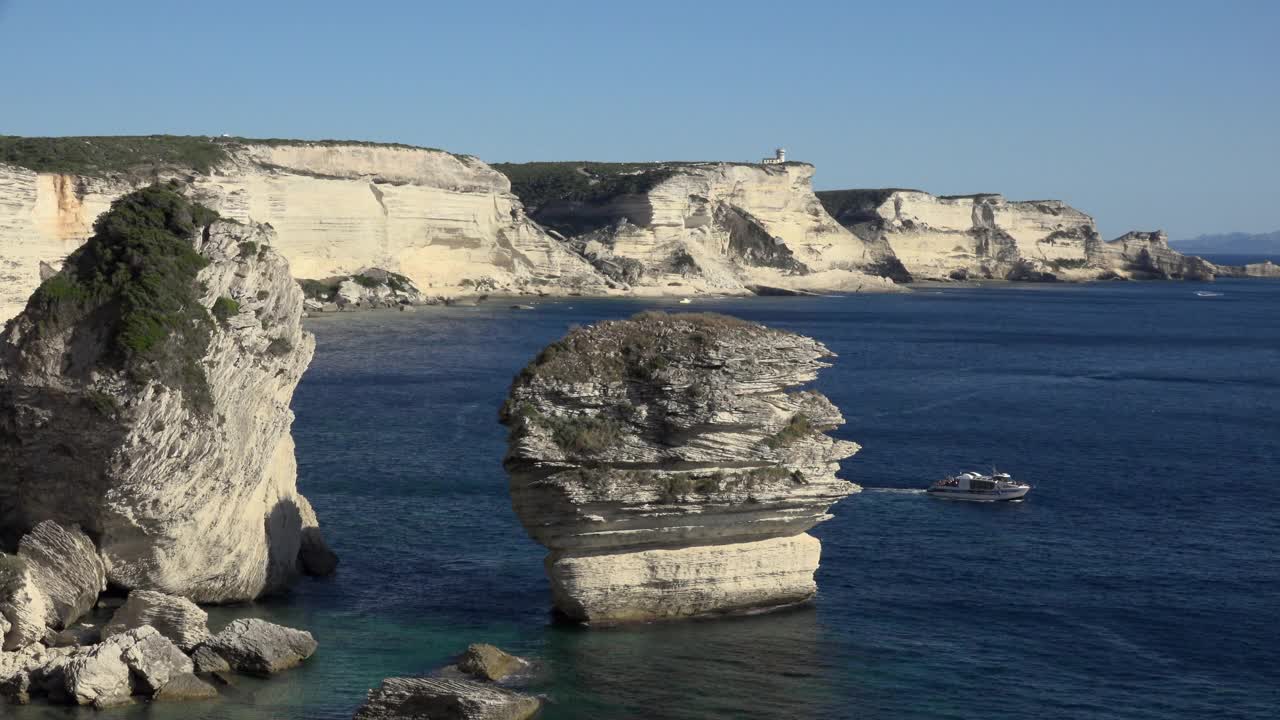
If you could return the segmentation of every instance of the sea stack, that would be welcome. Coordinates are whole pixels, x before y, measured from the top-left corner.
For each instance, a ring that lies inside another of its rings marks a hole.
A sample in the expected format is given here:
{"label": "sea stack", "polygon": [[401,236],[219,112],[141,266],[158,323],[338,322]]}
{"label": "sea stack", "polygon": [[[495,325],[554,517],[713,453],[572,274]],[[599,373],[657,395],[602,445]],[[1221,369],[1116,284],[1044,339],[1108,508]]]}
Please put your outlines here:
{"label": "sea stack", "polygon": [[297,491],[290,398],[314,351],[314,338],[300,327],[303,297],[284,259],[273,250],[270,227],[227,221],[183,196],[181,186],[155,185],[121,197],[95,222],[93,238],[70,256],[61,271],[47,278],[0,337],[0,549],[13,550],[21,537],[47,520],[84,532],[103,557],[107,582],[119,588],[154,590],[200,602],[239,602],[282,589],[301,571],[331,570],[334,560],[320,536],[314,511]]}
{"label": "sea stack", "polygon": [[766,609],[801,603],[813,597],[821,544],[806,531],[829,518],[829,506],[860,488],[836,477],[839,460],[852,456],[860,447],[825,434],[845,421],[837,408],[820,392],[800,389],[814,380],[833,354],[814,339],[721,315],[644,313],[623,321],[610,321],[575,330],[546,348],[515,380],[500,418],[510,431],[505,466],[510,475],[514,510],[531,536],[550,550],[546,563],[556,608],[569,618],[593,624],[639,622]]}

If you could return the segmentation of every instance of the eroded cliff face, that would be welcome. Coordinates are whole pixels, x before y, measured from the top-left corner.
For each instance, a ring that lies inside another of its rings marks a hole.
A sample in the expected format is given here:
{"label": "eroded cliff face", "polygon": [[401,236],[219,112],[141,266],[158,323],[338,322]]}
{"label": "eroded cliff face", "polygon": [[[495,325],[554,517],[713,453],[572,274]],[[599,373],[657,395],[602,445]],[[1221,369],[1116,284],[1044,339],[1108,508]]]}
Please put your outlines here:
{"label": "eroded cliff face", "polygon": [[834,218],[869,243],[885,243],[916,280],[998,279],[1028,281],[1078,281],[1114,278],[1212,278],[1214,266],[1198,258],[1180,255],[1156,237],[1164,233],[1134,233],[1103,243],[1090,216],[1057,200],[1009,201],[996,193],[965,196],[935,196],[918,190],[836,190],[818,194]]}
{"label": "eroded cliff face", "polygon": [[[0,538],[7,545],[44,520],[79,526],[93,539],[106,564],[108,581],[119,587],[156,590],[207,603],[246,600],[281,589],[301,571],[330,561],[309,502],[297,492],[290,398],[314,351],[314,338],[301,329],[303,294],[290,275],[288,262],[274,250],[270,227],[218,221],[202,226],[190,206],[168,189],[150,188],[120,201],[137,200],[110,219],[60,274],[46,281],[0,337]],[[157,234],[191,231],[190,249],[155,246]],[[177,258],[171,266],[153,266],[137,258]],[[128,286],[106,287],[101,280],[107,271]],[[141,223],[145,232],[133,233],[131,223]]]}
{"label": "eroded cliff face", "polygon": [[819,193],[827,207],[840,222],[867,241],[886,243],[915,279],[954,279],[977,278],[1018,279],[1051,279],[1037,276],[1044,274],[1061,279],[1087,279],[1091,273],[1083,270],[1100,241],[1091,217],[1057,200],[1010,202],[999,195],[988,194],[954,197],[941,197],[914,190],[854,190]]}
{"label": "eroded cliff face", "polygon": [[1094,260],[1097,265],[1114,270],[1134,279],[1167,279],[1212,280],[1219,271],[1215,265],[1198,257],[1183,255],[1169,247],[1167,235],[1162,231],[1145,232],[1133,231],[1101,245]]}
{"label": "eroded cliff face", "polygon": [[116,198],[159,179],[179,178],[192,183],[194,198],[231,219],[269,224],[276,230],[276,247],[299,277],[319,278],[349,274],[374,266],[407,275],[425,293],[451,295],[484,292],[537,293],[606,292],[609,281],[526,217],[505,176],[475,158],[434,150],[393,146],[324,143],[252,144],[229,144],[226,159],[207,175],[176,167],[139,177],[122,172],[99,177],[34,172],[0,164],[0,295],[0,319],[16,315],[39,282],[39,263],[55,267],[90,235],[92,222]]}
{"label": "eroded cliff face", "polygon": [[858,291],[893,291],[893,282],[876,274],[877,265],[890,254],[885,246],[866,243],[831,219],[812,191],[813,166],[801,163],[766,165],[722,163],[672,163],[643,171],[665,177],[646,190],[588,201],[558,200],[537,207],[534,218],[561,233],[575,250],[590,260],[600,271],[638,293],[743,292],[755,284],[796,289]]}
{"label": "eroded cliff face", "polygon": [[543,351],[514,382],[501,418],[510,430],[506,468],[510,474],[513,507],[529,533],[550,550],[546,563],[557,609],[574,619],[602,624],[677,618],[780,606],[808,600],[813,594],[821,544],[805,532],[829,517],[828,507],[859,488],[835,476],[839,461],[857,452],[858,445],[829,437],[825,432],[845,422],[840,413],[820,392],[799,389],[814,380],[831,353],[815,340],[719,315],[645,313],[627,321],[606,322],[575,331]]}

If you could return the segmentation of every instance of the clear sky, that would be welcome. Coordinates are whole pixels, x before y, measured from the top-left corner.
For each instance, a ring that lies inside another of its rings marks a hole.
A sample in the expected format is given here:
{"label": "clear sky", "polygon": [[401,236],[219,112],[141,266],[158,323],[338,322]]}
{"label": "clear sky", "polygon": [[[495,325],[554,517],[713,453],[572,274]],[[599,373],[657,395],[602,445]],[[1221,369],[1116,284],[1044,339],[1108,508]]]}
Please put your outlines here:
{"label": "clear sky", "polygon": [[1130,229],[1166,228],[1174,238],[1219,231],[1280,229],[1280,1],[1161,2],[807,1],[486,2],[356,1],[0,0],[0,133],[27,135],[175,133],[396,141],[471,153],[489,161],[566,160],[756,160],[778,145],[818,167],[817,188],[909,186],[942,194],[998,191],[1013,199],[1060,198],[1095,216],[1107,238]]}

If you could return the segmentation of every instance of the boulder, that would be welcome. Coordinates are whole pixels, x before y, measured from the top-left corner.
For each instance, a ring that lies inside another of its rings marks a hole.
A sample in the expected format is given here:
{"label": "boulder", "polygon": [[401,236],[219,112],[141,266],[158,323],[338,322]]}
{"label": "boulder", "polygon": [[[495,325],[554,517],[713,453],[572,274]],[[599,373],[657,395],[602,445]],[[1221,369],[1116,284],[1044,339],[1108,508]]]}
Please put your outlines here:
{"label": "boulder", "polygon": [[129,703],[134,689],[131,672],[121,655],[119,644],[103,643],[70,657],[61,668],[65,694],[71,703],[81,705],[93,705],[100,708]]}
{"label": "boulder", "polygon": [[33,571],[25,559],[20,556],[0,554],[0,615],[4,620],[0,627],[5,630],[1,647],[5,651],[20,650],[42,639],[47,631],[46,620],[53,612],[48,598],[36,583]]}
{"label": "boulder", "polygon": [[192,654],[200,672],[212,672],[230,669],[251,675],[268,676],[298,665],[314,653],[318,645],[309,632],[288,628],[258,619],[240,619],[229,624],[224,630],[198,646]]}
{"label": "boulder", "polygon": [[42,665],[45,659],[45,648],[37,643],[15,652],[0,652],[0,700],[15,704],[26,704],[30,698],[31,674]]}
{"label": "boulder", "polygon": [[152,627],[184,652],[188,652],[211,636],[207,627],[208,613],[187,599],[153,591],[136,590],[131,592],[125,604],[116,611],[109,622],[102,629],[102,637],[106,639],[124,632],[146,626]]}
{"label": "boulder", "polygon": [[57,631],[66,628],[94,607],[100,592],[106,588],[106,569],[92,540],[77,526],[65,527],[49,519],[37,524],[20,540],[17,555],[24,559],[31,571],[33,581],[43,592],[48,601],[46,624]]}
{"label": "boulder", "polygon": [[378,688],[370,691],[366,703],[355,713],[354,720],[509,720],[526,720],[535,716],[541,708],[541,699],[476,682],[433,678],[388,678]]}
{"label": "boulder", "polygon": [[579,329],[545,349],[514,381],[500,420],[510,428],[505,466],[510,475],[513,507],[528,533],[551,550],[546,562],[556,608],[572,619],[595,624],[647,621],[770,609],[806,601],[813,596],[821,544],[806,531],[827,519],[829,506],[860,488],[836,476],[840,461],[856,453],[858,446],[826,434],[845,422],[838,409],[822,394],[802,387],[814,381],[832,353],[816,340],[719,315],[643,313],[627,321],[610,321]]}
{"label": "boulder", "polygon": [[[70,701],[78,705],[110,706],[124,703],[135,692],[151,695],[166,685],[172,677],[193,672],[193,663],[176,646],[152,627],[144,626],[114,636],[95,646],[76,649],[61,669],[63,686]],[[49,665],[45,671],[56,670]]]}
{"label": "boulder", "polygon": [[173,676],[152,698],[156,701],[185,701],[216,698],[219,694],[215,687],[192,674],[186,673]]}
{"label": "boulder", "polygon": [[529,664],[526,660],[509,654],[493,645],[487,644],[471,644],[457,663],[457,668],[462,672],[482,680],[500,681],[510,675],[527,669]]}

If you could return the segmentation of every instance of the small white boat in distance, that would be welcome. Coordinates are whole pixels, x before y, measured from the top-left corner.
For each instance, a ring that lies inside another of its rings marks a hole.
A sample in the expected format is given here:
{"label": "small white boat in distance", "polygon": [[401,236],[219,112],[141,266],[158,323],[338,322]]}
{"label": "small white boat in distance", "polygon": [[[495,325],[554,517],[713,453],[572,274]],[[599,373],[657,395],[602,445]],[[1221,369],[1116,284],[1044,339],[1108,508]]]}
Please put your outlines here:
{"label": "small white boat in distance", "polygon": [[679,304],[691,304],[691,299],[687,298],[683,298],[679,300]]}
{"label": "small white boat in distance", "polygon": [[1019,501],[1025,497],[1031,488],[1030,484],[1014,481],[1008,473],[998,473],[993,470],[992,475],[984,475],[974,472],[969,472],[937,481],[927,489],[927,494],[942,499],[978,502]]}
{"label": "small white boat in distance", "polygon": [[1200,297],[1219,297],[1224,294],[1220,292],[1204,291],[1196,291],[1196,295]]}

